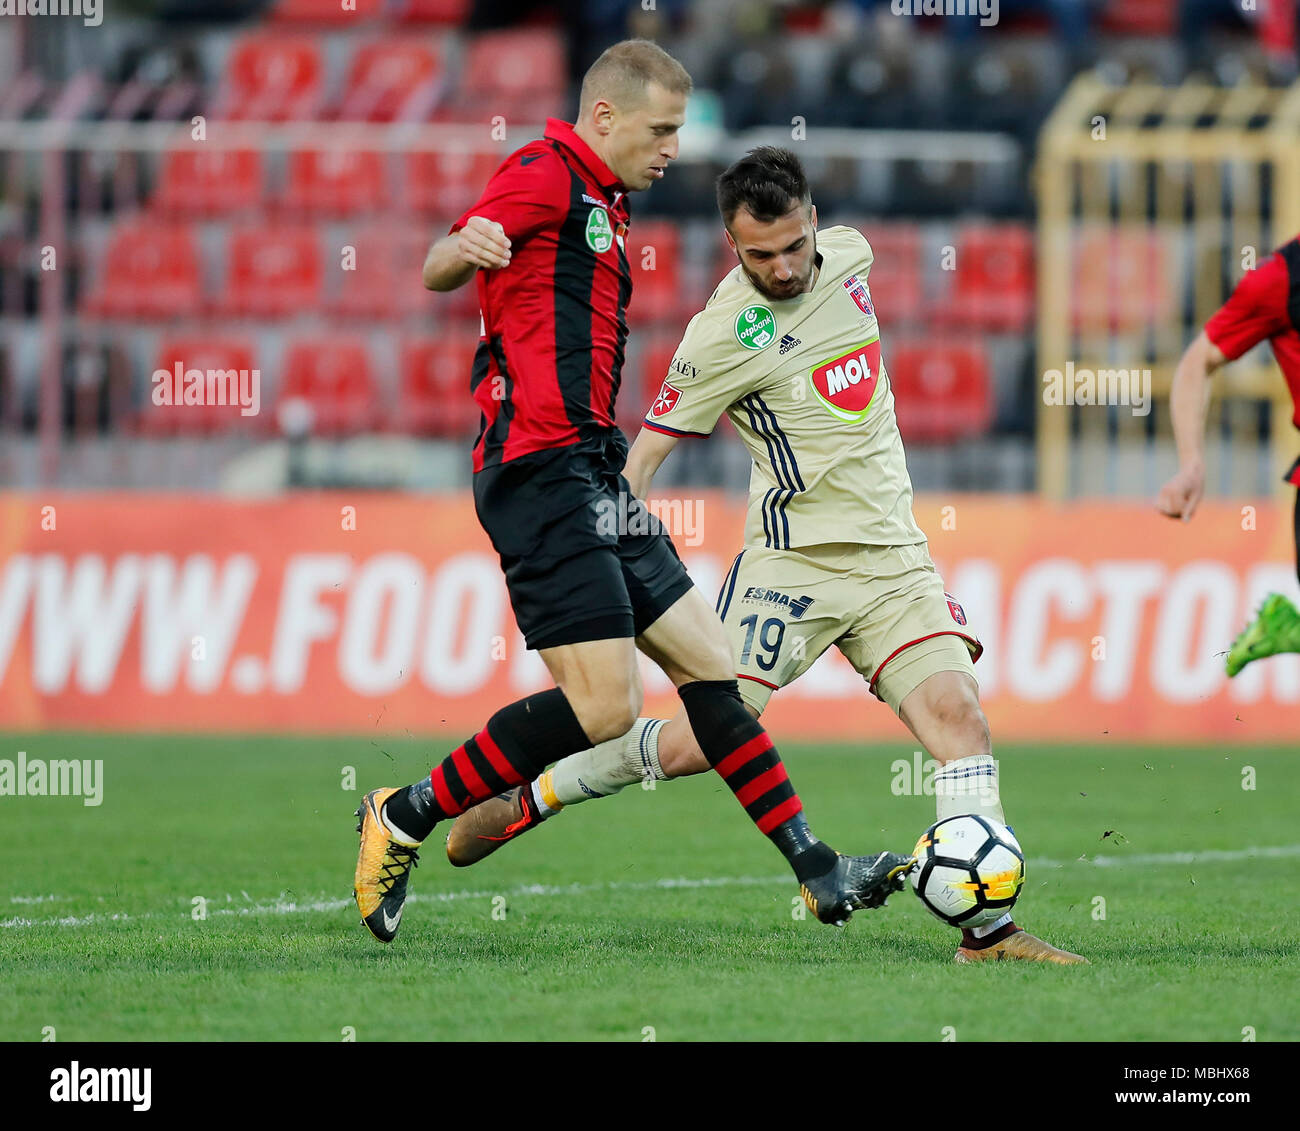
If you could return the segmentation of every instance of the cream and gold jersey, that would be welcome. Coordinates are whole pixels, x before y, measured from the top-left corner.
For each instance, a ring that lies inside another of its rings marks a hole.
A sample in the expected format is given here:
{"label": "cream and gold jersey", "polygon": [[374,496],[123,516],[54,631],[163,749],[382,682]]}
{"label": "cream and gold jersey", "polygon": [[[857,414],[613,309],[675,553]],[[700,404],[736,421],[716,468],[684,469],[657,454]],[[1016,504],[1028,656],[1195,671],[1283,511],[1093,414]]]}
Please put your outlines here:
{"label": "cream and gold jersey", "polygon": [[739,265],[723,279],[704,308],[690,321],[659,393],[646,414],[645,427],[672,435],[709,435],[725,411],[754,458],[744,544],[783,549],[838,543],[884,546],[914,545],[926,541],[912,514],[912,491],[867,280],[873,257],[868,241],[855,229],[840,226],[817,232],[820,268],[811,291],[787,300],[771,300],[757,290]]}

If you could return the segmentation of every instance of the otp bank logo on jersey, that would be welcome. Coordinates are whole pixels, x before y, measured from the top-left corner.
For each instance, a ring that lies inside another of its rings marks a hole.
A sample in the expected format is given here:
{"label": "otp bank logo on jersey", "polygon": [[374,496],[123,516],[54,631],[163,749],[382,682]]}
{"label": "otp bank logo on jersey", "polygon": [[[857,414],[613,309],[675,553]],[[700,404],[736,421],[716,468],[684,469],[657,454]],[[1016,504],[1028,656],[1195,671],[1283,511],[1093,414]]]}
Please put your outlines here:
{"label": "otp bank logo on jersey", "polygon": [[676,407],[681,395],[680,391],[665,380],[651,407],[651,416],[658,417],[664,415]]}
{"label": "otp bank logo on jersey", "polygon": [[880,371],[880,351],[879,336],[877,335],[842,355],[825,362],[812,370],[810,376],[814,392],[823,405],[840,420],[851,422],[865,419],[877,387]]}

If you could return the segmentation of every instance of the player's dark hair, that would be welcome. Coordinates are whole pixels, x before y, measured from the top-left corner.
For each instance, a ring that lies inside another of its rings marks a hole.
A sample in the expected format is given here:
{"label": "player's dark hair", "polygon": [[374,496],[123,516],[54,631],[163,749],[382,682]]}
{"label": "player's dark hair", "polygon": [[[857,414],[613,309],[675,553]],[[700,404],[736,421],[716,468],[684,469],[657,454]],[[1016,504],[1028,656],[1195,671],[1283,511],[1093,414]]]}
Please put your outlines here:
{"label": "player's dark hair", "polygon": [[807,207],[812,203],[808,182],[799,158],[790,150],[774,146],[761,146],[752,149],[719,176],[716,183],[717,203],[725,224],[729,226],[737,211],[743,207],[760,222],[771,223],[787,214],[797,201]]}

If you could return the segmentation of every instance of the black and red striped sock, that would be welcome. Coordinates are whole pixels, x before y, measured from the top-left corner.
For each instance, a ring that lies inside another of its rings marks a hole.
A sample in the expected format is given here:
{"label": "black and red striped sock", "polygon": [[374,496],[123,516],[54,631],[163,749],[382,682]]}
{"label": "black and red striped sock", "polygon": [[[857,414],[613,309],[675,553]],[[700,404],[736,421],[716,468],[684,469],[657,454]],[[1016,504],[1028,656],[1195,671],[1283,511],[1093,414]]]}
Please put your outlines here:
{"label": "black and red striped sock", "polygon": [[385,817],[414,840],[424,840],[438,821],[456,816],[489,797],[537,777],[549,764],[592,745],[562,691],[557,688],[527,697],[498,710],[483,729],[446,757],[427,777],[392,795],[384,804]]}
{"label": "black and red striped sock", "polygon": [[836,853],[813,836],[802,813],[802,806],[772,740],[744,706],[735,680],[690,682],[678,689],[697,741],[705,757],[736,796],[758,828],[774,842],[790,862],[800,882],[825,874],[836,862]]}

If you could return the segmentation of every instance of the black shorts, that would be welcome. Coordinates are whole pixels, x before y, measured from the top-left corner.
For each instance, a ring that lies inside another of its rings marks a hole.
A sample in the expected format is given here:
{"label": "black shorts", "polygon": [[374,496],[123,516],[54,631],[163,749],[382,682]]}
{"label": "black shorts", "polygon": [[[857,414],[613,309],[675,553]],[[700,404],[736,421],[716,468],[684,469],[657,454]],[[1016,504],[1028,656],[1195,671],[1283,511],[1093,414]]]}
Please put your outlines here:
{"label": "black shorts", "polygon": [[666,532],[633,494],[621,472],[626,451],[621,435],[613,440],[529,454],[475,473],[473,487],[477,516],[499,554],[516,620],[529,649],[640,635],[693,586]]}

